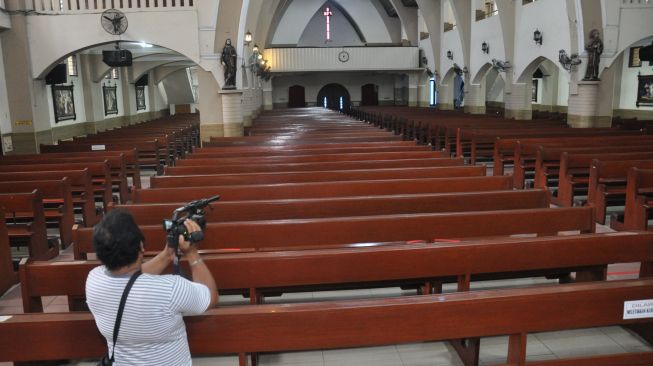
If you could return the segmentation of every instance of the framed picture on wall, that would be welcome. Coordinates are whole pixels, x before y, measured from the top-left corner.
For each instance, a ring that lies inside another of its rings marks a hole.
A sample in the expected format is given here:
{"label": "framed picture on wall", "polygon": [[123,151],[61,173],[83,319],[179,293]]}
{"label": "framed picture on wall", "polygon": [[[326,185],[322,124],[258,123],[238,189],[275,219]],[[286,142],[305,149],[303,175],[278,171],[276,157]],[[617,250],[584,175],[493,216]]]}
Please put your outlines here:
{"label": "framed picture on wall", "polygon": [[104,85],[103,88],[104,107],[105,115],[109,115],[118,114],[117,91],[117,86],[108,86]]}
{"label": "framed picture on wall", "polygon": [[644,106],[653,106],[653,75],[643,75],[639,74],[638,77],[638,88],[636,105],[637,107]]}
{"label": "framed picture on wall", "polygon": [[641,67],[641,63],[640,54],[641,47],[631,47],[629,53],[629,61],[628,66],[632,68],[635,67]]}
{"label": "framed picture on wall", "polygon": [[147,108],[146,104],[145,91],[145,86],[136,86],[136,105],[137,111],[140,110],[146,110]]}
{"label": "framed picture on wall", "polygon": [[532,82],[532,102],[537,102],[538,100],[538,86],[539,80],[535,79],[533,79]]}
{"label": "framed picture on wall", "polygon": [[52,94],[54,111],[55,123],[66,120],[74,120],[76,116],[74,100],[73,85],[52,85]]}

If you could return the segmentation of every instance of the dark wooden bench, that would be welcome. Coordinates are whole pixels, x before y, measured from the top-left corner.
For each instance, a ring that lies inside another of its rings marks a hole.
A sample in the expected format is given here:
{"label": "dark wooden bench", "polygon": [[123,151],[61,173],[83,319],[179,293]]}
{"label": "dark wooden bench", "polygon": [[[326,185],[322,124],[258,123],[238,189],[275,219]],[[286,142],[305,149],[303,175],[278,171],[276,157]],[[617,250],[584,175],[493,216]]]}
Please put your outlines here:
{"label": "dark wooden bench", "polygon": [[[98,161],[94,158],[82,158],[60,159],[51,161],[47,159],[42,159],[31,161],[24,161],[6,162],[0,163],[0,172],[27,172],[42,171],[73,170],[88,169],[92,177],[94,186],[95,195],[97,199],[102,201],[105,207],[108,203],[113,201],[112,194],[113,188],[120,192],[126,192],[127,188],[125,175],[120,175],[115,178],[112,177],[112,171],[109,159],[113,159],[115,164],[122,160],[118,157]],[[119,170],[124,171],[124,168]]]}
{"label": "dark wooden bench", "polygon": [[[587,203],[595,208],[597,222],[604,224],[608,206],[621,206],[625,204],[626,191],[628,170],[633,167],[644,169],[653,169],[653,155],[649,160],[604,160],[601,158],[592,160],[590,171],[588,194],[588,198]],[[623,223],[623,219],[616,222],[611,222],[611,227],[616,230],[620,230],[619,222]]]}
{"label": "dark wooden bench", "polygon": [[495,142],[494,159],[494,175],[503,175],[505,170],[504,165],[513,161],[513,175],[516,188],[523,188],[528,171],[534,171],[536,155],[539,146],[556,147],[593,147],[612,146],[621,144],[636,145],[644,145],[653,143],[653,136],[641,135],[628,135],[624,136],[568,136],[563,138],[559,137],[525,137],[510,139],[499,139]]}
{"label": "dark wooden bench", "polygon": [[345,154],[368,153],[376,153],[422,151],[430,151],[429,147],[405,143],[399,144],[394,143],[390,144],[381,144],[380,146],[364,147],[347,147],[347,144],[340,147],[331,148],[301,149],[292,149],[291,147],[283,148],[270,148],[266,151],[259,149],[249,149],[243,148],[242,151],[222,151],[222,148],[197,148],[191,153],[186,155],[186,159],[205,158],[226,158],[230,157],[237,158],[243,158],[257,156],[261,158],[275,156],[316,155],[329,154]]}
{"label": "dark wooden bench", "polygon": [[164,175],[223,174],[231,174],[254,173],[277,172],[320,171],[351,170],[387,169],[410,168],[420,168],[454,166],[460,166],[464,165],[463,159],[441,158],[433,159],[411,159],[389,160],[357,161],[306,163],[279,164],[259,163],[224,165],[214,165],[208,162],[205,165],[164,167]]}
{"label": "dark wooden bench", "polygon": [[8,233],[9,241],[12,246],[22,246],[25,242],[29,252],[29,257],[35,260],[47,260],[55,257],[59,254],[59,250],[58,246],[49,247],[42,195],[37,189],[29,193],[0,194],[0,205],[5,213],[5,219],[3,222]]}
{"label": "dark wooden bench", "polygon": [[[0,192],[7,193],[29,193],[36,189],[41,193],[43,199],[44,211],[46,221],[56,221],[60,232],[61,243],[64,248],[71,244],[72,240],[72,228],[74,224],[74,216],[70,181],[67,177],[60,180],[28,181],[0,182]],[[33,212],[15,212],[16,219],[29,219],[33,218]]]}
{"label": "dark wooden bench", "polygon": [[363,196],[389,195],[398,194],[412,194],[487,191],[512,189],[512,179],[508,177],[482,177],[442,178],[360,181],[271,184],[236,186],[224,186],[136,189],[133,195],[133,203],[159,203],[170,202],[172,196],[175,201],[184,202],[213,196],[217,194],[221,195],[221,201],[263,200],[278,199],[294,199]]}
{"label": "dark wooden bench", "polygon": [[179,160],[176,165],[177,167],[188,166],[202,166],[206,165],[221,166],[239,165],[260,164],[294,164],[350,162],[361,162],[384,161],[424,159],[437,159],[450,158],[442,156],[440,152],[419,151],[415,152],[411,151],[409,152],[373,153],[328,154],[312,155],[278,156],[270,156],[239,158],[231,158],[215,157]]}
{"label": "dark wooden bench", "polygon": [[[17,161],[21,160],[40,159],[44,159],[47,163],[57,159],[86,158],[98,158],[98,161],[103,161],[110,157],[116,157],[122,155],[125,163],[125,174],[132,179],[132,187],[141,188],[139,161],[138,160],[138,153],[136,149],[129,150],[103,151],[81,152],[74,152],[58,153],[50,152],[45,156],[41,154],[15,155],[3,159]],[[122,168],[119,161],[115,165],[113,161],[109,161],[113,175],[121,173]]]}
{"label": "dark wooden bench", "polygon": [[535,174],[534,187],[538,188],[557,187],[560,165],[561,156],[563,152],[567,152],[571,154],[614,154],[638,152],[646,153],[653,152],[653,146],[649,144],[645,145],[608,146],[588,147],[567,147],[545,146],[537,146],[535,165]]}
{"label": "dark wooden bench", "polygon": [[[305,247],[329,245],[339,246],[344,244],[422,240],[429,242],[439,239],[451,239],[522,234],[553,235],[566,231],[578,231],[582,233],[594,233],[595,227],[592,207],[556,208],[495,211],[439,213],[342,217],[312,218],[289,220],[235,221],[230,222],[208,223],[206,231],[206,238],[201,245],[206,249],[289,247]],[[87,253],[93,252],[92,243],[92,228],[74,228],[75,243],[74,250],[76,259],[85,259]],[[144,244],[147,251],[161,250],[165,242],[165,232],[160,225],[139,226],[146,239]]]}
{"label": "dark wooden bench", "polygon": [[160,172],[162,168],[162,162],[166,162],[166,156],[164,152],[164,148],[159,144],[158,140],[153,141],[144,141],[126,142],[128,141],[105,143],[73,143],[54,145],[40,145],[40,151],[45,154],[50,153],[88,152],[95,151],[118,150],[118,151],[136,149],[138,153],[139,168],[148,167]]}
{"label": "dark wooden bench", "polygon": [[[456,177],[466,177],[485,176],[487,169],[483,166],[456,166],[452,167],[445,167],[381,169],[330,171],[314,171],[235,174],[197,175],[173,176],[153,176],[150,180],[150,187],[155,188],[164,188],[200,186],[235,185],[298,183],[334,181],[341,181],[405,179]],[[200,174],[203,167],[197,167],[196,174]]]}
{"label": "dark wooden bench", "polygon": [[641,169],[634,167],[629,169],[627,179],[625,210],[623,219],[623,230],[651,230],[648,225],[648,221],[653,211],[653,201],[651,192],[653,191],[653,169]]}
{"label": "dark wooden bench", "polygon": [[24,181],[37,180],[59,180],[64,178],[68,178],[71,184],[71,190],[73,194],[73,206],[80,208],[85,226],[92,226],[99,222],[101,216],[96,211],[94,196],[94,189],[91,175],[87,167],[82,170],[42,171],[26,172],[14,172],[0,173],[0,182]]}
{"label": "dark wooden bench", "polygon": [[[205,216],[208,222],[241,221],[287,219],[298,219],[309,217],[362,216],[396,214],[477,211],[540,208],[549,208],[548,192],[542,190],[512,191],[505,191],[404,195],[365,196],[361,197],[340,197],[309,199],[236,201],[220,201],[212,203]],[[173,211],[186,203],[177,203],[110,205],[110,208],[118,208],[128,210],[134,217],[139,225],[155,225],[170,217]]]}
{"label": "dark wooden bench", "polygon": [[[419,283],[427,287],[421,294],[440,293],[442,282],[457,282],[459,291],[470,291],[470,281],[537,276],[546,273],[566,273],[571,269],[580,273],[576,276],[579,281],[588,280],[579,274],[585,270],[598,275],[593,280],[605,280],[607,264],[630,262],[642,262],[644,268],[653,261],[653,233],[641,233],[615,234],[610,233],[536,238],[501,238],[467,241],[459,243],[418,244],[396,243],[388,245],[298,250],[279,250],[260,252],[233,252],[226,254],[203,250],[203,259],[212,273],[221,293],[238,292],[251,295],[250,304],[264,303],[264,295],[281,291],[312,291],[322,289],[331,289],[333,285],[347,285],[366,288],[391,286],[403,283]],[[20,264],[21,292],[24,312],[43,312],[42,297],[47,296],[85,297],[85,279],[91,269],[100,265],[100,261],[48,262],[23,259]],[[182,260],[183,270],[188,270],[186,261]],[[165,273],[171,273],[171,267]]]}
{"label": "dark wooden bench", "polygon": [[[651,343],[651,319],[624,320],[624,302],[649,299],[653,289],[653,279],[639,279],[626,281],[574,284],[537,288],[491,290],[474,292],[386,299],[352,300],[305,304],[289,304],[229,307],[210,310],[202,315],[185,318],[191,353],[195,356],[240,353],[240,365],[246,365],[246,353],[357,347],[490,336],[509,335],[506,365],[526,365],[526,348],[528,333],[614,325],[625,325],[637,330]],[[0,361],[30,361],[66,359],[98,358],[106,353],[106,340],[98,331],[91,313],[14,315],[0,323]],[[536,366],[594,365],[650,365],[653,361],[653,351],[628,354],[614,354],[528,363]]]}
{"label": "dark wooden bench", "polygon": [[[600,160],[605,162],[612,161],[632,160],[641,159],[653,159],[653,152],[641,152],[606,154],[593,153],[589,154],[581,154],[565,152],[561,154],[560,163],[557,194],[552,197],[552,203],[567,207],[574,205],[574,196],[578,194],[587,194],[590,181],[590,170],[594,160]],[[624,181],[625,183],[626,170],[624,170]],[[603,217],[600,223],[603,223],[605,218]]]}
{"label": "dark wooden bench", "polygon": [[5,214],[3,209],[0,205],[0,294],[3,294],[18,281],[18,277],[14,270],[8,232],[6,227]]}

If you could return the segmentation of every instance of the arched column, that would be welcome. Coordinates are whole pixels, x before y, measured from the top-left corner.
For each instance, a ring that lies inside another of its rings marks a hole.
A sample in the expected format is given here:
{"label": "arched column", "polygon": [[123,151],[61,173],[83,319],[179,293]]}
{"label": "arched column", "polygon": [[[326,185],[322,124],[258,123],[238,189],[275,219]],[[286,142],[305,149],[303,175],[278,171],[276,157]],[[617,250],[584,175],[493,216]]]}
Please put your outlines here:
{"label": "arched column", "polygon": [[219,94],[220,88],[212,73],[201,68],[198,68],[197,73],[199,86],[198,95],[198,102],[200,113],[200,136],[202,141],[209,141],[211,137],[224,137],[224,125],[222,113],[222,100]]}

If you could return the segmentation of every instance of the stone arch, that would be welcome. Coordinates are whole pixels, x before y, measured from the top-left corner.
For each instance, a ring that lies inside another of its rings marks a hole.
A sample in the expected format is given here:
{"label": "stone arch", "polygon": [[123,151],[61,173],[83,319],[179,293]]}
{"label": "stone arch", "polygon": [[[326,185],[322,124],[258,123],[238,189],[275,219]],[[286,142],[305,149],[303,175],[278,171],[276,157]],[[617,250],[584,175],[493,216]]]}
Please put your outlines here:
{"label": "stone arch", "polygon": [[324,102],[325,97],[327,101],[327,107],[331,109],[339,109],[339,101],[341,96],[343,99],[343,108],[347,108],[350,104],[351,99],[350,94],[346,87],[340,84],[335,83],[331,83],[326,85],[320,89],[318,93],[317,100],[317,105],[322,106]]}
{"label": "stone arch", "polygon": [[[566,70],[562,69],[559,64],[543,56],[539,56],[529,63],[520,75],[517,82],[524,85],[525,90],[524,94],[525,102],[524,107],[532,109],[536,106],[536,110],[548,112],[566,112],[566,107],[568,103],[568,93],[569,89],[568,85],[570,78]],[[535,73],[539,74],[539,78],[534,78]]]}

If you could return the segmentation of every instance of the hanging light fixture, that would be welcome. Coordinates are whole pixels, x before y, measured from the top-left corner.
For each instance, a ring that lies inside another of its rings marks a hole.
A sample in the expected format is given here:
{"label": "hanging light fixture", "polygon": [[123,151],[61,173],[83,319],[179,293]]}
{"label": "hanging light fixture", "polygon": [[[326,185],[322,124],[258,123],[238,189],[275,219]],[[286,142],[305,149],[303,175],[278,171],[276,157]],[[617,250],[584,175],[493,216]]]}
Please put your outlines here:
{"label": "hanging light fixture", "polygon": [[488,54],[489,54],[490,47],[489,47],[488,43],[484,42],[483,43],[481,48],[483,53]]}
{"label": "hanging light fixture", "polygon": [[253,52],[257,53],[258,51],[259,53],[259,47],[255,44],[253,47]]}

